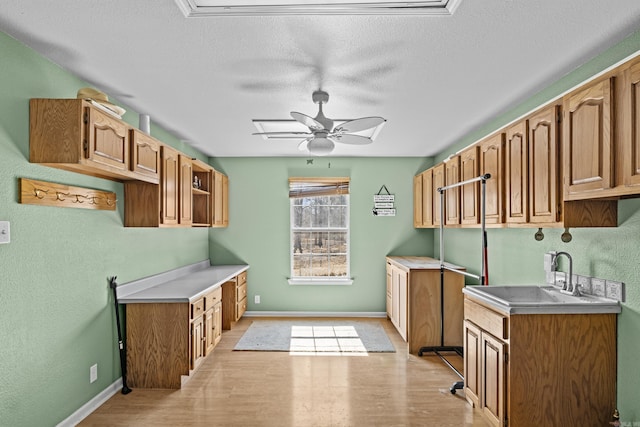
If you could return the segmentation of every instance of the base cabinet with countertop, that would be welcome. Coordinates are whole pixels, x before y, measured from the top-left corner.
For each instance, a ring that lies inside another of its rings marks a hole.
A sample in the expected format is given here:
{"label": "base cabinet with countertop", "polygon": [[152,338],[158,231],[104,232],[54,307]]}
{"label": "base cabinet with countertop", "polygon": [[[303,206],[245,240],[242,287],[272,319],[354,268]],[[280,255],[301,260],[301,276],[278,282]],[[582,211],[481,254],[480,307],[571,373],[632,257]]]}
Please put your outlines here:
{"label": "base cabinet with countertop", "polygon": [[495,426],[592,426],[608,425],[615,407],[616,391],[616,315],[610,313],[576,314],[511,314],[498,311],[465,294],[464,305],[464,360],[465,396],[469,402],[479,408],[490,423]]}
{"label": "base cabinet with countertop", "polygon": [[141,284],[132,282],[118,287],[118,302],[126,305],[126,327],[127,373],[128,385],[133,388],[155,388],[180,389],[184,379],[188,377],[214,349],[221,338],[223,313],[230,312],[236,314],[237,304],[227,306],[223,298],[223,286],[227,283],[237,283],[239,275],[244,277],[244,288],[246,293],[246,275],[247,265],[227,265],[209,267],[175,277],[166,275],[169,279],[163,279],[162,275],[149,287],[147,282],[154,279],[141,279]]}
{"label": "base cabinet with countertop", "polygon": [[[417,354],[422,346],[441,346],[441,310],[444,310],[444,345],[462,347],[463,299],[464,276],[450,271],[444,272],[444,307],[441,306],[440,277],[440,261],[429,257],[406,257],[390,256],[386,258],[387,278],[387,314],[399,333],[407,342],[410,354]],[[447,264],[447,266],[463,270],[464,268]]]}

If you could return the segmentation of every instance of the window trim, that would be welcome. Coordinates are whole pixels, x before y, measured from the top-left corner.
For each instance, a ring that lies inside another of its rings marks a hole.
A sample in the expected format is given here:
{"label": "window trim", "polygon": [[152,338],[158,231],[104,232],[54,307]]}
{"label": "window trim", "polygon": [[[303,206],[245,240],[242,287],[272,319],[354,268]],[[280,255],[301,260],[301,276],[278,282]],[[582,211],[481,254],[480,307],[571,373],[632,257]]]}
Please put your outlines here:
{"label": "window trim", "polygon": [[299,192],[291,191],[292,184],[301,183],[313,183],[315,188],[323,187],[323,191],[319,193],[313,189],[308,192],[308,196],[344,195],[349,196],[350,177],[291,177],[289,180],[289,186],[290,190],[289,195],[290,210],[289,227],[290,234],[289,243],[290,268],[288,281],[289,285],[350,285],[354,282],[351,276],[350,255],[351,250],[350,237],[351,228],[350,225],[350,210],[351,206],[350,197],[348,197],[347,209],[347,225],[346,230],[341,229],[327,228],[312,230],[325,232],[338,231],[346,231],[347,246],[346,257],[347,269],[346,276],[335,277],[329,276],[293,276],[294,255],[293,248],[294,229],[293,224],[294,206],[293,199],[305,197]]}

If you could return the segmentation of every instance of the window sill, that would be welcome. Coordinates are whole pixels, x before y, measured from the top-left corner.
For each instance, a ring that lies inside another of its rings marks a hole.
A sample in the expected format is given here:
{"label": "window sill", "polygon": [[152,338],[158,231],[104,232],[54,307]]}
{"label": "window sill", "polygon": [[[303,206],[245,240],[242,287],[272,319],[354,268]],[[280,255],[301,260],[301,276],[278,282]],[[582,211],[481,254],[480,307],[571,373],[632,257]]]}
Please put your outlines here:
{"label": "window sill", "polygon": [[289,278],[287,282],[291,285],[320,285],[324,286],[331,285],[350,285],[353,283],[353,279],[349,278],[334,279],[326,278]]}

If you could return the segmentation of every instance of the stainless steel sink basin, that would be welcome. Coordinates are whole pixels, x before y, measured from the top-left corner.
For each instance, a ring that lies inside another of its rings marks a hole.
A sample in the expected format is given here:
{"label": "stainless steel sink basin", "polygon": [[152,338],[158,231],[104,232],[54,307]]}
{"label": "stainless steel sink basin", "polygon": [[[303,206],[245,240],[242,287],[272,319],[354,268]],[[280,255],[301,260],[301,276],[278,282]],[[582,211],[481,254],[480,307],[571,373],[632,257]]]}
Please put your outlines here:
{"label": "stainless steel sink basin", "polygon": [[511,286],[468,286],[463,289],[464,293],[472,298],[478,299],[500,310],[513,314],[556,314],[603,313],[617,313],[621,311],[620,303],[614,300],[588,295],[574,296],[563,293],[553,286],[517,285]]}

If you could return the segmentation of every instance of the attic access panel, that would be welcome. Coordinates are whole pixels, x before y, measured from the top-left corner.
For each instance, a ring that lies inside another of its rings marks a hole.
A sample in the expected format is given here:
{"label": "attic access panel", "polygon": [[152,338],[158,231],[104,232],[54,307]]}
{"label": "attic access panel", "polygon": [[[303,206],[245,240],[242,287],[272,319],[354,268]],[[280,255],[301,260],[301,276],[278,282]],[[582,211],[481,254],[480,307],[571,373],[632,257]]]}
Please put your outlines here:
{"label": "attic access panel", "polygon": [[424,0],[420,1],[408,0],[389,0],[385,1],[367,0],[255,0],[251,1],[246,0],[174,0],[186,17],[258,15],[407,15],[411,14],[422,15],[440,15],[445,16],[452,15],[462,0]]}

